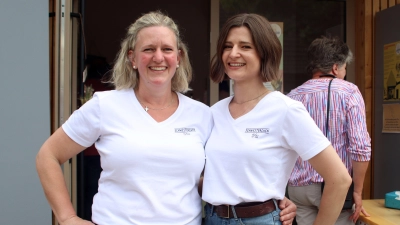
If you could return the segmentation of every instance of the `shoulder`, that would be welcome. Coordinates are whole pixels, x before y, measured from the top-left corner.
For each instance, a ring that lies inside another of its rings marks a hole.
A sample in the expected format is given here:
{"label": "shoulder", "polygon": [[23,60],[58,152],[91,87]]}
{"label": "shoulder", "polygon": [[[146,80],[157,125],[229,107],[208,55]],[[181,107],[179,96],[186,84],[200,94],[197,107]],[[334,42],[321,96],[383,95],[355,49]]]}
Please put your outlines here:
{"label": "shoulder", "polygon": [[178,96],[179,100],[180,101],[185,105],[193,109],[205,111],[210,111],[210,107],[205,104],[201,102],[188,97],[178,92],[176,92]]}
{"label": "shoulder", "polygon": [[278,91],[275,91],[269,94],[272,96],[270,96],[271,100],[273,103],[283,106],[281,107],[286,107],[291,108],[289,107],[300,105],[302,106],[302,103],[289,97]]}
{"label": "shoulder", "polygon": [[295,118],[299,119],[305,116],[309,115],[309,113],[301,102],[288,97],[280,92],[276,91],[269,96],[269,97],[268,101],[264,102],[265,106],[265,110],[272,110],[274,114],[276,114],[277,118],[279,117],[286,121],[291,118]]}
{"label": "shoulder", "polygon": [[299,94],[299,89],[302,87],[300,86],[299,86],[295,88],[290,91],[286,96],[290,98],[298,94]]}
{"label": "shoulder", "polygon": [[134,98],[133,90],[131,89],[124,89],[122,90],[111,90],[105,91],[95,92],[92,99],[89,101],[93,101],[101,111],[105,112],[112,111],[112,112],[120,110],[124,108],[128,107],[130,102],[133,102]]}
{"label": "shoulder", "polygon": [[220,100],[213,105],[211,107],[211,111],[218,111],[223,109],[227,107],[228,107],[229,104],[233,97],[234,96],[230,96],[225,98],[221,100]]}
{"label": "shoulder", "polygon": [[317,80],[310,79],[301,85],[291,90],[287,95],[290,98],[295,99],[299,96],[300,96],[316,92],[320,91],[319,88],[322,84],[323,85],[325,89],[326,85]]}
{"label": "shoulder", "polygon": [[342,98],[346,101],[349,102],[354,102],[352,101],[358,102],[363,101],[363,98],[361,93],[357,86],[357,85],[347,81],[339,79],[335,79],[332,83],[332,91]]}
{"label": "shoulder", "polygon": [[120,90],[116,90],[100,91],[94,93],[94,97],[95,96],[100,99],[115,98],[123,96],[127,96],[131,94],[132,94],[133,90],[129,89],[124,89]]}
{"label": "shoulder", "polygon": [[218,108],[222,106],[226,106],[224,105],[229,104],[230,101],[232,100],[233,96],[230,96],[225,98],[221,100],[220,100],[210,107],[213,108]]}
{"label": "shoulder", "polygon": [[358,86],[348,81],[340,79],[334,79],[333,83],[332,81],[332,86],[336,87],[337,88],[342,91],[352,92],[357,91],[359,91]]}

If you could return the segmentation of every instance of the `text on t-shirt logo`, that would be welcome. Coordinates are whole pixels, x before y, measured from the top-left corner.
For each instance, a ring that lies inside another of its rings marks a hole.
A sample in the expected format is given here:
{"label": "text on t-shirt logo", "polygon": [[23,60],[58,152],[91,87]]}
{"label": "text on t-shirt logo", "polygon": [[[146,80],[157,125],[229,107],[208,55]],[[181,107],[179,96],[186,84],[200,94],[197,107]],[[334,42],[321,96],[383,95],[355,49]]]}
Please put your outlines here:
{"label": "text on t-shirt logo", "polygon": [[252,138],[258,138],[261,133],[269,134],[269,128],[246,128],[245,134],[246,133],[252,133]]}
{"label": "text on t-shirt logo", "polygon": [[190,132],[195,132],[195,128],[175,128],[175,133],[183,133],[185,135],[190,135]]}

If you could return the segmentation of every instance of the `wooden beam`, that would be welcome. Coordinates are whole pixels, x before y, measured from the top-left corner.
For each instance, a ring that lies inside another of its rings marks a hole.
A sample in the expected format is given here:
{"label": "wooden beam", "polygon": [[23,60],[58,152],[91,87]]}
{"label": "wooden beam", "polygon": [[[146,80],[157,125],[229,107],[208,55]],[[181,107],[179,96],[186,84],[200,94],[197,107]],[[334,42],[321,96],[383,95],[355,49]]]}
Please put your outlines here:
{"label": "wooden beam", "polygon": [[[375,25],[374,27],[376,13],[380,11],[380,2],[375,0],[373,0],[372,3],[372,13],[373,17],[372,26],[372,39],[371,43],[372,49],[372,62],[375,62],[375,57],[374,51],[375,47],[374,42],[375,44]],[[374,173],[371,171],[374,171],[374,149],[372,149],[372,152],[371,159],[367,173],[371,173],[370,174],[369,178],[366,177],[365,180],[364,184],[366,185],[366,180],[370,179],[369,184],[370,182],[371,195],[370,193],[371,198],[373,198],[372,193],[374,193]],[[374,123],[373,124],[374,119],[374,115],[375,101],[374,103],[373,98],[375,91],[375,84],[374,63],[372,66],[372,76],[371,80],[372,84],[372,90],[371,97],[372,95],[371,104],[372,109],[371,114],[371,130],[373,131],[376,129]],[[371,145],[374,146],[373,141],[374,143],[374,132],[372,132],[371,134],[370,132],[371,140]]]}
{"label": "wooden beam", "polygon": [[380,11],[385,9],[388,8],[388,0],[380,0],[380,4],[381,2],[380,6],[382,7],[380,7]]}
{"label": "wooden beam", "polygon": [[[355,1],[356,19],[356,37],[355,35],[356,42],[355,51],[356,77],[355,82],[363,96],[365,102],[366,112],[366,121],[369,134],[372,135],[373,113],[373,29],[374,21],[373,17],[375,12],[374,9],[377,6],[375,0],[366,0],[362,1]],[[368,199],[372,197],[373,179],[372,169],[373,165],[373,160],[371,160],[370,165],[367,171],[364,184],[363,197],[364,199]]]}

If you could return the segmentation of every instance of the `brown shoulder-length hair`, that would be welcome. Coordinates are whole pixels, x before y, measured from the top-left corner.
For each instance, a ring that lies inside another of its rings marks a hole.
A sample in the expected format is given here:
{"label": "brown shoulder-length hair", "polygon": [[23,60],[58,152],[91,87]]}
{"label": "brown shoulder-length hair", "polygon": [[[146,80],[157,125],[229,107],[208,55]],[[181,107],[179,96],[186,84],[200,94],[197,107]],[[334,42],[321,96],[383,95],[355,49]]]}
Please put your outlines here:
{"label": "brown shoulder-length hair", "polygon": [[264,82],[271,81],[279,78],[279,73],[278,73],[282,52],[281,44],[269,22],[265,17],[257,14],[249,14],[245,13],[233,16],[227,20],[221,29],[217,44],[217,52],[213,57],[211,62],[210,75],[211,79],[215,82],[221,82],[228,77],[225,73],[224,65],[222,59],[225,43],[229,32],[232,28],[244,26],[248,28],[251,34],[257,52],[261,60],[260,75]]}

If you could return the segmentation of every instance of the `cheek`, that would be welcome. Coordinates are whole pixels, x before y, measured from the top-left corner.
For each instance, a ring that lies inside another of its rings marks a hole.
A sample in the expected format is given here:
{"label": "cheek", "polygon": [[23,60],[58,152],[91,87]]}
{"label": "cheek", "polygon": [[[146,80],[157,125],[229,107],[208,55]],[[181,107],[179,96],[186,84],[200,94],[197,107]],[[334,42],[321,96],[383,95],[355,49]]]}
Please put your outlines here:
{"label": "cheek", "polygon": [[141,65],[145,64],[144,65],[148,64],[151,60],[151,57],[146,55],[141,55],[137,57],[137,61],[136,62]]}
{"label": "cheek", "polygon": [[227,60],[229,54],[230,53],[224,52],[221,57],[222,58],[222,62],[225,64]]}
{"label": "cheek", "polygon": [[177,55],[172,55],[170,56],[164,56],[164,59],[170,64],[177,64],[178,60]]}

